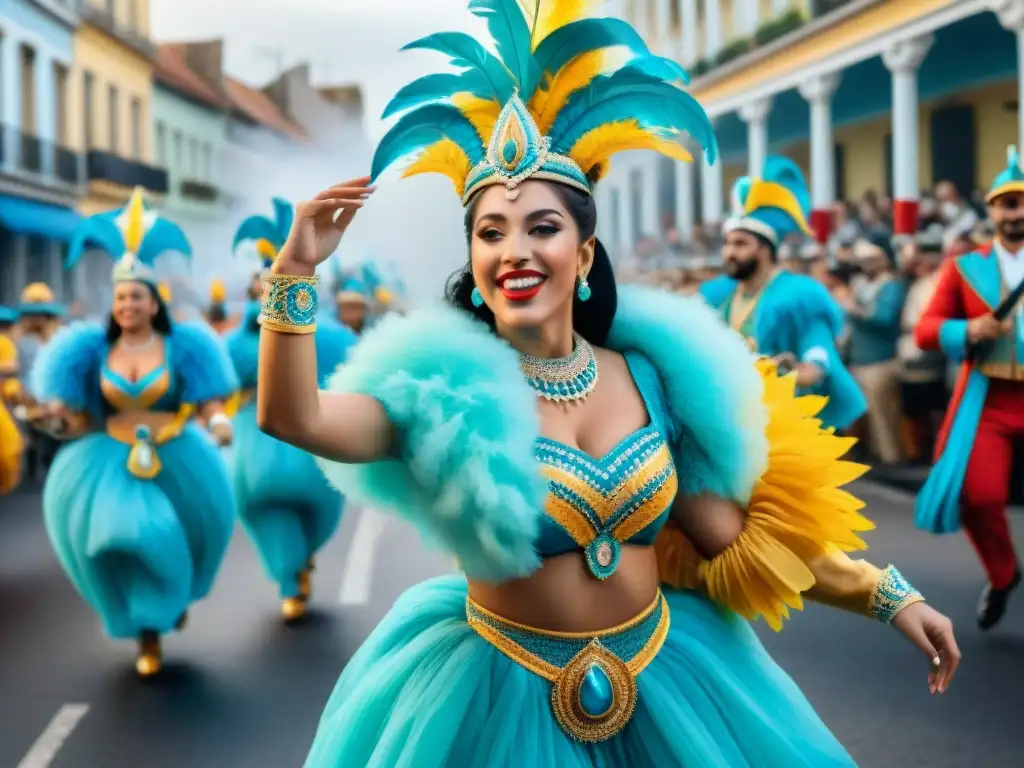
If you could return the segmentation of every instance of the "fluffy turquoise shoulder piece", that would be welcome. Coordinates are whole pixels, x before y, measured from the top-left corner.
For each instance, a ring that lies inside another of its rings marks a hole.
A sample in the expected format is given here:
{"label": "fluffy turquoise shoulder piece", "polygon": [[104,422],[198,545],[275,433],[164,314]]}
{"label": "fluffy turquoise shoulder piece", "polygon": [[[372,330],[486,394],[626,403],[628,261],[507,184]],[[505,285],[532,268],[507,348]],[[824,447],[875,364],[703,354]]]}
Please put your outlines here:
{"label": "fluffy turquoise shoulder piece", "polygon": [[239,388],[239,381],[223,340],[204,322],[185,322],[173,324],[171,338],[171,365],[180,389],[180,398],[182,402],[198,405],[214,400],[226,399]]}
{"label": "fluffy turquoise shoulder piece", "polygon": [[617,351],[636,350],[648,358],[658,370],[677,431],[672,438],[681,494],[714,493],[745,505],[767,465],[767,410],[763,404],[763,384],[751,354],[740,335],[728,328],[713,309],[701,297],[683,297],[645,286],[624,286],[619,289],[618,307],[607,345]]}
{"label": "fluffy turquoise shoulder piece", "polygon": [[364,335],[329,381],[329,392],[369,394],[381,402],[398,430],[399,458],[359,466],[318,459],[327,478],[348,500],[395,513],[413,523],[424,536],[455,556],[469,578],[497,582],[528,575],[541,564],[534,547],[547,489],[533,454],[539,427],[535,395],[522,378],[516,353],[479,322],[453,309],[433,309],[414,312],[405,317],[388,316]]}
{"label": "fluffy turquoise shoulder piece", "polygon": [[29,391],[38,402],[60,401],[72,410],[98,415],[101,407],[100,370],[107,346],[104,326],[91,322],[77,322],[63,328],[40,350],[29,376]]}

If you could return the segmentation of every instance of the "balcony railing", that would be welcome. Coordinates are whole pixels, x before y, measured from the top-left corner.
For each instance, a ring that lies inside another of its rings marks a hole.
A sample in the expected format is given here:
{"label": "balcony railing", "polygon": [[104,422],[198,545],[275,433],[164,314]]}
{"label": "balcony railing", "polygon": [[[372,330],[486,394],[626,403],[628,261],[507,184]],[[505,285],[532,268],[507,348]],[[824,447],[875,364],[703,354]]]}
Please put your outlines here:
{"label": "balcony railing", "polygon": [[81,4],[80,14],[82,19],[102,29],[131,47],[147,58],[152,59],[156,57],[156,47],[153,41],[146,35],[140,31],[119,23],[114,14],[105,8],[97,6],[88,1]]}
{"label": "balcony railing", "polygon": [[180,182],[179,189],[181,197],[200,202],[206,202],[211,203],[217,201],[219,194],[218,189],[213,185],[207,182],[191,179],[185,179]]}
{"label": "balcony railing", "polygon": [[63,187],[76,187],[85,181],[82,156],[78,153],[13,126],[0,126],[0,171],[11,176],[19,176],[33,183]]}
{"label": "balcony railing", "polygon": [[90,181],[101,180],[127,187],[141,186],[149,191],[160,194],[166,194],[168,190],[168,177],[167,170],[147,165],[137,161],[126,159],[105,151],[93,149],[87,152],[86,159],[87,176]]}

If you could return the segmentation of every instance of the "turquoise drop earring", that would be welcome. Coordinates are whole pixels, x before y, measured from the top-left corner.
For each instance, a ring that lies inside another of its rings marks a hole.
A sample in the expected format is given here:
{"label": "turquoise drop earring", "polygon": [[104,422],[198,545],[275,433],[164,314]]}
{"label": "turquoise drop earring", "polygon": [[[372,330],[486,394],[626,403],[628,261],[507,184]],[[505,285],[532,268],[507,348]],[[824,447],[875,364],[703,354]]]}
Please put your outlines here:
{"label": "turquoise drop earring", "polygon": [[470,297],[472,305],[477,308],[481,307],[484,303],[482,295],[478,288],[474,286]]}
{"label": "turquoise drop earring", "polygon": [[591,298],[592,292],[590,287],[585,277],[578,277],[577,280],[576,294],[581,302],[586,302]]}

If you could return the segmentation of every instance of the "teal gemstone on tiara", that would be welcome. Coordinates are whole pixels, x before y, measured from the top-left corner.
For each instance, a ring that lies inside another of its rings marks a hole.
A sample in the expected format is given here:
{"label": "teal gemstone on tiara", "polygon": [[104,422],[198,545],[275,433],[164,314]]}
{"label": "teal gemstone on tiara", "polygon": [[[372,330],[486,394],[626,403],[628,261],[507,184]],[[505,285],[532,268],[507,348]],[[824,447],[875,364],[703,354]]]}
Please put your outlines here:
{"label": "teal gemstone on tiara", "polygon": [[510,139],[504,143],[502,151],[502,158],[507,166],[510,166],[514,163],[519,152],[519,143],[514,139]]}

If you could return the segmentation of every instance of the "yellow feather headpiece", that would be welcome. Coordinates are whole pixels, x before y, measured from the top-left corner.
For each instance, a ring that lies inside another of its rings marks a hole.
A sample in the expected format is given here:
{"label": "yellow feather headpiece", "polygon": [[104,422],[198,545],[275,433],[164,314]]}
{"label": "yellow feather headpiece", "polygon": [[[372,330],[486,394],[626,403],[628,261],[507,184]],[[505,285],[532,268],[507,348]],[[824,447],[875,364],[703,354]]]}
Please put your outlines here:
{"label": "yellow feather headpiece", "polygon": [[374,179],[401,157],[416,155],[403,176],[432,172],[448,176],[465,204],[479,190],[498,183],[506,187],[510,199],[516,199],[519,183],[532,178],[558,182],[589,193],[614,153],[645,148],[684,162],[693,159],[679,139],[688,133],[713,163],[717,148],[709,118],[697,102],[682,89],[689,77],[674,61],[653,55],[635,30],[621,19],[590,17],[595,0],[469,0],[469,12],[486,20],[498,55],[491,54],[469,35],[453,32],[433,34],[404,47],[445,53],[460,73],[425,75],[401,89],[384,111],[383,117],[404,113],[377,146],[370,174]]}

